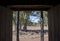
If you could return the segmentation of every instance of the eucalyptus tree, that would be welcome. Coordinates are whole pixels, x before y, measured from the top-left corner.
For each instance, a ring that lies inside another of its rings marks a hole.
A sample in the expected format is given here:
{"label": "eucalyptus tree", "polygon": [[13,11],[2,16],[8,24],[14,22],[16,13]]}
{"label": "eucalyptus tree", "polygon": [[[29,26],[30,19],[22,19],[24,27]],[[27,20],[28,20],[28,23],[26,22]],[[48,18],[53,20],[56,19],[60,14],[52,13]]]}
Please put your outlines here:
{"label": "eucalyptus tree", "polygon": [[14,28],[16,32],[17,20],[17,15],[18,11],[13,11],[13,21],[12,19],[13,25],[13,30]]}
{"label": "eucalyptus tree", "polygon": [[[36,17],[40,19],[40,11],[19,11],[19,23],[20,27],[19,27],[21,31],[21,26],[23,26],[23,30],[27,30],[27,25],[31,25],[30,26],[35,24],[29,20],[29,16],[31,15],[34,16],[38,16]],[[13,19],[16,25],[16,17],[17,11],[14,11],[14,14]],[[35,14],[31,12],[36,12],[36,14]],[[40,20],[39,21],[40,23]]]}
{"label": "eucalyptus tree", "polygon": [[27,30],[27,25],[29,21],[29,16],[31,13],[31,11],[24,11],[25,16],[24,17],[24,25],[23,30],[27,31],[25,30]]}
{"label": "eucalyptus tree", "polygon": [[31,13],[31,11],[20,11],[19,13],[20,21],[19,19],[20,24],[19,22],[20,26],[20,30],[21,28],[22,24],[23,26],[23,30],[27,30],[27,25],[29,21],[29,16]]}

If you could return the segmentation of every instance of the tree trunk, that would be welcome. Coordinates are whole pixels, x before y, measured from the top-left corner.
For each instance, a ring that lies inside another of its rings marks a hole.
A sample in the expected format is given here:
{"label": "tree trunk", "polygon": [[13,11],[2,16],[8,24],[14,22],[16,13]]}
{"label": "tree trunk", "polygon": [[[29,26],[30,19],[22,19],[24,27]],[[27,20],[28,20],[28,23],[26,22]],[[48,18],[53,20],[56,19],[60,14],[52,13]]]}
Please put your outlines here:
{"label": "tree trunk", "polygon": [[21,30],[21,24],[20,22],[19,30]]}
{"label": "tree trunk", "polygon": [[25,19],[25,21],[23,29],[25,31],[27,31],[27,25],[28,19]]}
{"label": "tree trunk", "polygon": [[41,19],[42,17],[41,24],[41,41],[44,41],[44,22],[43,15],[43,11],[41,11]]}
{"label": "tree trunk", "polygon": [[22,24],[21,23],[21,19],[19,15],[19,30],[21,30]]}

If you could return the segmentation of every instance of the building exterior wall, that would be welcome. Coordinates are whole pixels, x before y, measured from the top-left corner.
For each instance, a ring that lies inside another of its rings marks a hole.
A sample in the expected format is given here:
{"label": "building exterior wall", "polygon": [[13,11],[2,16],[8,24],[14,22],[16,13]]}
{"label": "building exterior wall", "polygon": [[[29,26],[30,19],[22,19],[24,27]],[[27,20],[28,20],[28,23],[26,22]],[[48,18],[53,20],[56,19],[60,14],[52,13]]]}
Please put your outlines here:
{"label": "building exterior wall", "polygon": [[48,10],[48,19],[49,31],[49,41],[60,41],[60,31],[59,33],[60,29],[60,5],[55,6],[57,7],[52,7],[52,8]]}
{"label": "building exterior wall", "polygon": [[0,6],[0,41],[12,41],[12,11],[8,8]]}

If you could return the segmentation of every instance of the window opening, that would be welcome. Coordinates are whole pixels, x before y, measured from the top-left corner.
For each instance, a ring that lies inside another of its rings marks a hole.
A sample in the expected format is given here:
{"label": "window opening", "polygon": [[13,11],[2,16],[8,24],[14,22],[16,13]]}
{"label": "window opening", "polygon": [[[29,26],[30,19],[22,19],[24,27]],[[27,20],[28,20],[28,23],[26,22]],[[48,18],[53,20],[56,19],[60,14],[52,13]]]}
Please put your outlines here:
{"label": "window opening", "polygon": [[13,27],[12,34],[13,32],[12,37],[13,37],[12,41],[48,41],[48,12],[46,11],[13,11],[13,20],[12,21],[13,25],[12,29]]}

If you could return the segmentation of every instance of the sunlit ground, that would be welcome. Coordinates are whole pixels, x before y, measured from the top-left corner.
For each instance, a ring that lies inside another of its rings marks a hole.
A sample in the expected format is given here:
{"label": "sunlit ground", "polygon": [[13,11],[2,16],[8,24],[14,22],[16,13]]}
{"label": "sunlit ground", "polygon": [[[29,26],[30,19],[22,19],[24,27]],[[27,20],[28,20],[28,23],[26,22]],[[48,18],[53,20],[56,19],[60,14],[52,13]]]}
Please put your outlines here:
{"label": "sunlit ground", "polygon": [[[20,31],[19,36],[19,40],[22,41],[41,41],[41,33],[37,33],[40,31],[37,32],[34,32],[30,31],[32,32],[26,31],[28,32]],[[41,29],[40,26],[27,26],[27,29],[30,30],[40,30]],[[48,32],[45,32],[44,35],[44,41],[48,41]],[[13,32],[13,36],[11,37],[13,37],[13,41],[16,41],[16,32]],[[48,30],[48,26],[47,28],[45,25],[44,30]]]}

